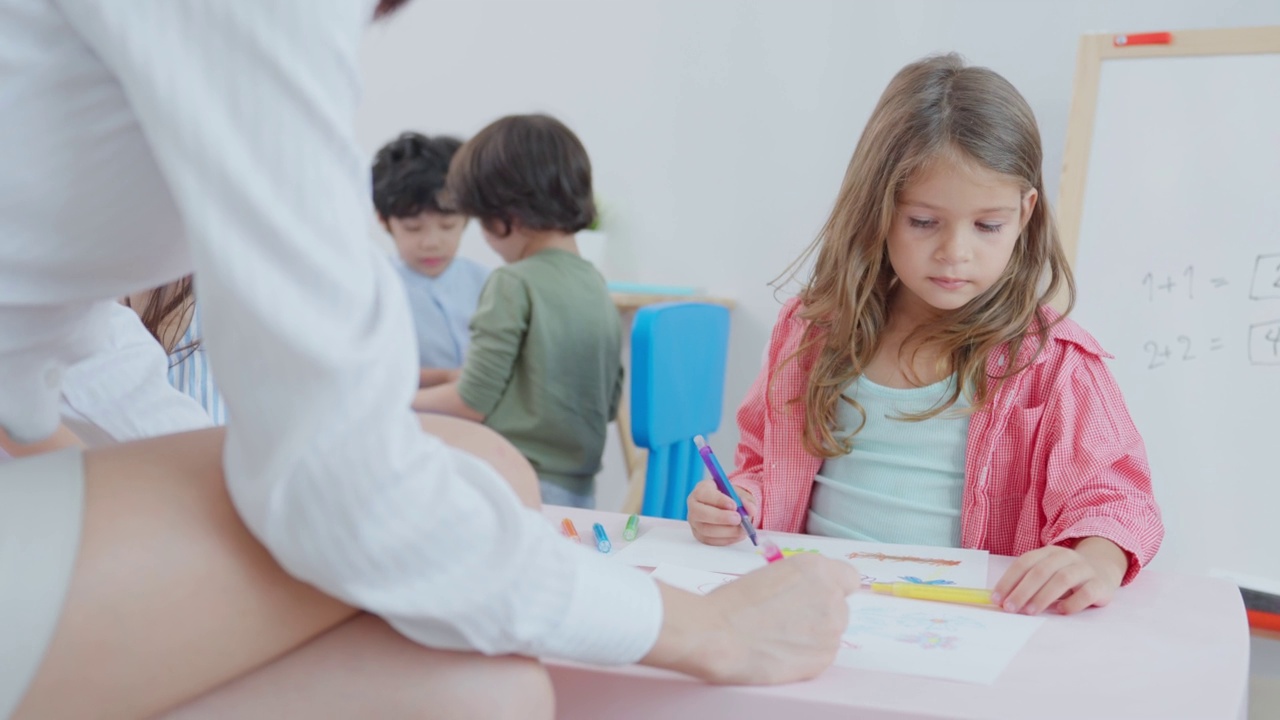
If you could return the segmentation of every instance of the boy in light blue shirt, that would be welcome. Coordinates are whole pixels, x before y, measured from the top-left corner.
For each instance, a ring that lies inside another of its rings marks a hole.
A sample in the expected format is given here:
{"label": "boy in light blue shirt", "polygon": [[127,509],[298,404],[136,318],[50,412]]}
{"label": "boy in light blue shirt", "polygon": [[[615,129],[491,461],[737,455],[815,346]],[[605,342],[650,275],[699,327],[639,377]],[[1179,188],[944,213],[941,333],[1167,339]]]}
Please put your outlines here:
{"label": "boy in light blue shirt", "polygon": [[420,386],[425,387],[455,379],[467,353],[470,336],[469,325],[490,270],[476,262],[455,256],[468,218],[442,206],[439,196],[445,182],[449,164],[462,142],[445,136],[430,137],[407,131],[378,151],[372,168],[373,198],[378,218],[395,243],[398,257],[394,260],[405,286],[413,315],[419,350]]}

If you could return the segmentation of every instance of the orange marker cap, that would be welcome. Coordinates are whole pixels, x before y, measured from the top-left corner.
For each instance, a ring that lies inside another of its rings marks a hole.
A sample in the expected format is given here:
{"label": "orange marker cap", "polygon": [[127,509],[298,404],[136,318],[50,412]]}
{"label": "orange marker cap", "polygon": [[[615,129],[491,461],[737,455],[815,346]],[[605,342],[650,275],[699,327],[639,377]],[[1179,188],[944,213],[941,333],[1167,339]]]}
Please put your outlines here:
{"label": "orange marker cap", "polygon": [[563,534],[567,537],[576,542],[581,542],[581,541],[574,525],[569,518],[564,518],[561,525]]}

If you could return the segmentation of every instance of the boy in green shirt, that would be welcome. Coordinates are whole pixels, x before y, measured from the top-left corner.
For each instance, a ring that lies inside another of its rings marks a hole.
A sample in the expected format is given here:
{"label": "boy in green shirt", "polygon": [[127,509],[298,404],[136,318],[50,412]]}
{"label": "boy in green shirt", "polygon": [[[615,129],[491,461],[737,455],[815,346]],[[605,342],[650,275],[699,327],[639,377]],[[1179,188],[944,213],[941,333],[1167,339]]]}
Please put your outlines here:
{"label": "boy in green shirt", "polygon": [[458,151],[450,166],[445,194],[455,210],[478,219],[486,240],[507,264],[491,273],[472,319],[470,349],[458,381],[418,391],[413,408],[482,421],[514,444],[537,470],[545,504],[594,507],[594,476],[599,471],[608,423],[615,418],[622,388],[621,323],[600,272],[579,255],[574,234],[595,221],[590,162],[578,137],[556,119],[543,115],[508,116],[488,125]]}

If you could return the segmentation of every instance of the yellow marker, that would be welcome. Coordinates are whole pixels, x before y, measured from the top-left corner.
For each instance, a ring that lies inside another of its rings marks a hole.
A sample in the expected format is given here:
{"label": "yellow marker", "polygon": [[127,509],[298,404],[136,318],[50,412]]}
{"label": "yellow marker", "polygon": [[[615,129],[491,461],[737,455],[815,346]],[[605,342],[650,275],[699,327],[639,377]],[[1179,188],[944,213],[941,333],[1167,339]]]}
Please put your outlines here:
{"label": "yellow marker", "polygon": [[901,597],[955,603],[983,605],[993,605],[991,598],[992,591],[988,589],[955,587],[903,582],[871,583],[872,591]]}

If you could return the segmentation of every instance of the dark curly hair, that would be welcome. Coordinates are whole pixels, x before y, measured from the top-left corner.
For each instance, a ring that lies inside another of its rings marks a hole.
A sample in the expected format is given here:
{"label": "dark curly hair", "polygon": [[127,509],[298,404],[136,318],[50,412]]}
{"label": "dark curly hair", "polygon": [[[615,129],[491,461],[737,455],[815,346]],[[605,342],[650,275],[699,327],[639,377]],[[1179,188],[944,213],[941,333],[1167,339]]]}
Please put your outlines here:
{"label": "dark curly hair", "polygon": [[426,211],[454,213],[454,209],[441,202],[441,191],[444,187],[451,160],[462,144],[458,139],[445,136],[428,137],[415,132],[405,132],[376,152],[372,168],[373,203],[380,219],[385,222],[392,218],[412,217]]}

